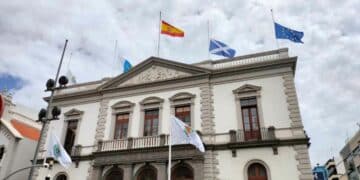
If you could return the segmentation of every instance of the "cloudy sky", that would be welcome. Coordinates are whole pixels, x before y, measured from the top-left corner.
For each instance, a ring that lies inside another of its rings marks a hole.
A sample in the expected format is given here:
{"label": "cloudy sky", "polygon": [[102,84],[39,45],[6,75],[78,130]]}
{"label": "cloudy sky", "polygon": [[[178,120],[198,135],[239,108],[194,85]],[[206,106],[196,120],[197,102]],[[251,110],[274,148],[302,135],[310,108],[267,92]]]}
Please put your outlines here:
{"label": "cloudy sky", "polygon": [[[210,36],[226,43],[237,50],[237,55],[276,49],[270,8],[274,9],[275,20],[282,24],[305,33],[303,40],[306,44],[295,44],[285,40],[279,40],[280,47],[288,47],[291,56],[298,56],[296,83],[303,121],[312,143],[310,150],[312,164],[323,163],[329,158],[337,155],[347,137],[352,135],[358,128],[355,123],[360,122],[360,62],[358,58],[360,50],[360,22],[357,11],[360,7],[360,1],[356,0],[339,1],[335,0],[306,1],[300,0],[281,0],[272,1],[264,0],[251,1],[229,0],[225,1],[209,0],[200,1],[186,0],[143,1],[125,0],[102,1],[94,0],[70,0],[54,1],[42,0],[34,1],[13,0],[0,2],[0,85],[4,86],[5,82],[16,81],[5,85],[13,87],[15,102],[39,109],[46,106],[42,101],[44,85],[47,79],[54,76],[65,39],[69,39],[69,44],[65,58],[62,75],[70,68],[79,82],[92,81],[122,73],[118,58],[115,61],[115,41],[117,41],[116,57],[122,56],[130,59],[134,65],[149,57],[156,55],[158,33],[159,11],[163,12],[163,19],[185,30],[185,38],[181,39],[161,37],[161,45],[160,56],[186,63],[197,62],[208,58],[208,41],[207,22],[210,21]],[[219,58],[211,55],[212,59]]]}

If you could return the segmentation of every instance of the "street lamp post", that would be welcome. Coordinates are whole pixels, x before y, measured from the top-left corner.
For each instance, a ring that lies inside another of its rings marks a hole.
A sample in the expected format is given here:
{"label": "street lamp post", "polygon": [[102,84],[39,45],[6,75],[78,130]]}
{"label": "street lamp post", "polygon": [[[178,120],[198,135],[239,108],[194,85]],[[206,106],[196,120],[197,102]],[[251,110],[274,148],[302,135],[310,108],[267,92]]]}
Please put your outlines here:
{"label": "street lamp post", "polygon": [[[61,68],[65,52],[67,45],[68,41],[66,38],[65,42],[60,61],[55,78],[55,80],[51,79],[48,80],[46,84],[47,89],[45,90],[51,92],[50,98],[48,104],[47,109],[41,109],[39,113],[39,120],[42,124],[42,126],[39,139],[37,144],[32,162],[32,164],[28,178],[28,180],[32,180],[33,175],[35,168],[37,163],[38,155],[41,143],[42,143],[45,132],[45,130],[49,122],[53,120],[58,120],[58,116],[59,116],[61,112],[59,108],[55,106],[55,107],[52,108],[52,104],[55,90],[63,87],[67,84],[68,80],[65,76],[60,77],[59,81],[60,87],[57,88],[56,86]],[[50,115],[50,109],[51,110],[52,118]]]}

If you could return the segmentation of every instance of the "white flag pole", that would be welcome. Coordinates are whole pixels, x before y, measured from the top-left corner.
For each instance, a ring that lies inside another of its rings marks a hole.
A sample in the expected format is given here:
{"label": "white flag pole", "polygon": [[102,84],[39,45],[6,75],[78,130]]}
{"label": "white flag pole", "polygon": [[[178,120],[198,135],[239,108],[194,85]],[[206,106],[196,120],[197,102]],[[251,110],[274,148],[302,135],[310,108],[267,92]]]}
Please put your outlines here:
{"label": "white flag pole", "polygon": [[161,27],[162,23],[161,10],[160,12],[159,15],[160,13],[159,18],[159,29],[158,40],[157,55],[159,58],[160,56],[160,41]]}
{"label": "white flag pole", "polygon": [[171,145],[172,147],[172,143],[171,138],[172,140],[171,133],[172,129],[171,128],[173,119],[171,118],[170,117],[169,132],[169,137],[168,142],[169,150],[168,161],[169,159],[168,163],[169,161],[168,166],[168,180],[171,180],[171,157],[172,149]]}
{"label": "white flag pole", "polygon": [[[273,26],[275,26],[275,22],[273,13],[273,9],[270,9],[273,23]],[[278,41],[276,37],[276,36],[275,34],[275,39],[278,50],[280,49]],[[274,29],[274,33],[276,34],[275,27]]]}

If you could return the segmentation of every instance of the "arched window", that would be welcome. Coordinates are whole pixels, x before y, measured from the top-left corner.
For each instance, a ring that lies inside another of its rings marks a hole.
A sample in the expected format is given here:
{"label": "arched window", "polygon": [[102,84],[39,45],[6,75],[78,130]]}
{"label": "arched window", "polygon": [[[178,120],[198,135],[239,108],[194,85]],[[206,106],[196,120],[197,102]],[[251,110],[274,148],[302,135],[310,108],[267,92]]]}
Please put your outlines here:
{"label": "arched window", "polygon": [[171,179],[174,180],[194,180],[194,174],[192,169],[187,166],[183,165],[179,165],[181,166],[175,167],[172,171],[172,175]]}
{"label": "arched window", "polygon": [[139,173],[137,179],[138,180],[157,180],[157,174],[156,169],[150,166],[147,167],[143,168],[142,168]]}
{"label": "arched window", "polygon": [[65,174],[61,174],[57,176],[56,179],[57,180],[67,180],[67,176]]}
{"label": "arched window", "polygon": [[122,169],[115,167],[114,167],[110,169],[105,176],[105,180],[123,180],[123,173]]}
{"label": "arched window", "polygon": [[250,165],[248,169],[248,180],[268,180],[267,175],[266,169],[262,164],[258,163],[254,163]]}

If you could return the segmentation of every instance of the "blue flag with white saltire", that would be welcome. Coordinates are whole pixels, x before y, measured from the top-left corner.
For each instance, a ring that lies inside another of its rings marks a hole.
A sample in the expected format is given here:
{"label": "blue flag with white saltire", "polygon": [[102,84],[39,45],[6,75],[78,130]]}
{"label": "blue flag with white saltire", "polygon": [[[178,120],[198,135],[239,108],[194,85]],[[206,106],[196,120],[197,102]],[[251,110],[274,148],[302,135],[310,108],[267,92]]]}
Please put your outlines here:
{"label": "blue flag with white saltire", "polygon": [[123,72],[125,73],[129,71],[130,71],[130,70],[132,67],[131,63],[129,62],[130,61],[124,58],[121,58],[121,59],[123,66]]}
{"label": "blue flag with white saltire", "polygon": [[231,58],[233,58],[236,52],[236,51],[225,44],[219,41],[212,39],[211,38],[209,49],[210,53],[226,57]]}
{"label": "blue flag with white saltire", "polygon": [[275,29],[275,34],[277,39],[289,39],[291,41],[298,43],[303,43],[301,39],[303,38],[304,34],[304,32],[296,31],[281,25],[277,23],[274,23]]}

